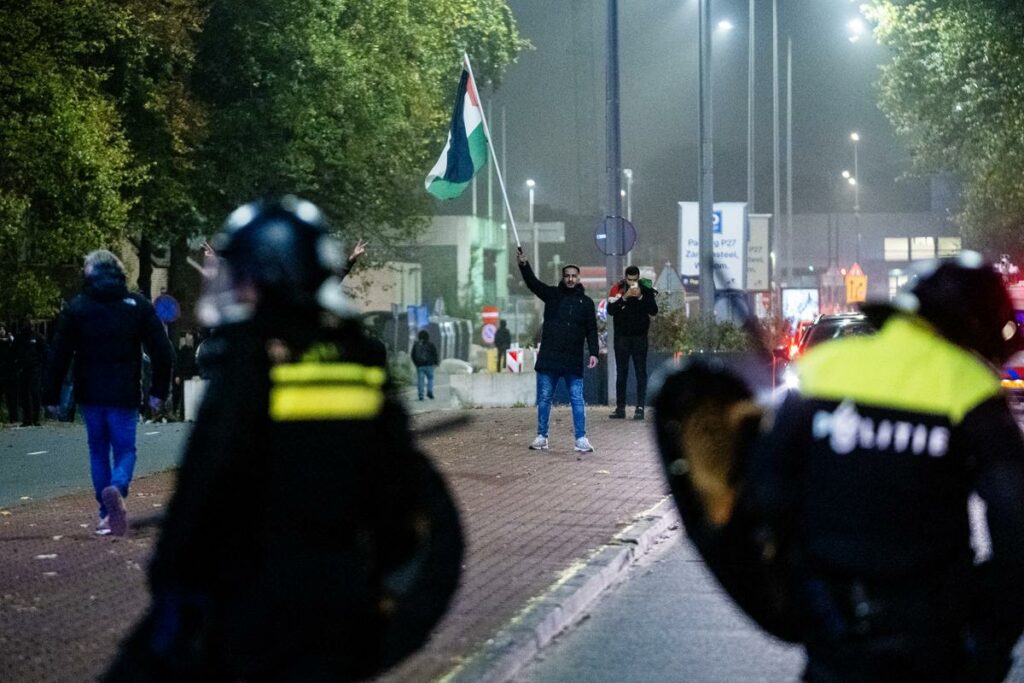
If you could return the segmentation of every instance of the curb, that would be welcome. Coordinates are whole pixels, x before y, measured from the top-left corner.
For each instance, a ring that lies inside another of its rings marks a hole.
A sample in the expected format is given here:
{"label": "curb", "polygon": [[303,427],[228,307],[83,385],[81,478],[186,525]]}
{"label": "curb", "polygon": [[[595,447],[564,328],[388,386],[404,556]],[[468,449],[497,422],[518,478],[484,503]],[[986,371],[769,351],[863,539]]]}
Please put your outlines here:
{"label": "curb", "polygon": [[586,615],[606,589],[621,581],[632,563],[648,551],[655,539],[681,524],[673,499],[669,494],[652,508],[638,514],[631,525],[621,531],[609,542],[569,567],[549,589],[533,599],[497,633],[466,659],[439,680],[443,683],[503,683],[510,680],[560,633]]}

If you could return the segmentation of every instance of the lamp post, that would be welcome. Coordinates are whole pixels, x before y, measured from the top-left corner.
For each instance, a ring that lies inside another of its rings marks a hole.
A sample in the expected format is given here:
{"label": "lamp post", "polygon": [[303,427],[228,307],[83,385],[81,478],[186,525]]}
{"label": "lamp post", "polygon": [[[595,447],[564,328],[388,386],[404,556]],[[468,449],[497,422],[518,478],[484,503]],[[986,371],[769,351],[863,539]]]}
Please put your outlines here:
{"label": "lamp post", "polygon": [[[625,200],[626,219],[632,224],[632,195],[633,173],[632,169],[627,168],[623,170],[623,175],[626,181],[626,188],[622,191],[622,195]],[[626,266],[632,265],[632,249],[626,254]]]}
{"label": "lamp post", "polygon": [[528,189],[529,203],[528,220],[532,228],[532,236],[533,248],[532,263],[534,268],[538,268],[539,254],[538,228],[534,218],[534,194],[536,182],[532,179],[526,179],[526,185]]}
{"label": "lamp post", "polygon": [[710,0],[700,0],[699,7],[699,160],[700,172],[698,177],[699,251],[699,289],[701,313],[705,316],[713,315],[714,302],[713,261],[713,143],[711,81],[711,37]]}
{"label": "lamp post", "polygon": [[855,225],[857,232],[857,262],[859,263],[861,259],[861,241],[860,218],[859,187],[859,165],[858,150],[860,139],[859,132],[853,131],[850,136],[853,145],[854,161],[854,170],[852,180],[852,184],[854,188],[854,211]]}

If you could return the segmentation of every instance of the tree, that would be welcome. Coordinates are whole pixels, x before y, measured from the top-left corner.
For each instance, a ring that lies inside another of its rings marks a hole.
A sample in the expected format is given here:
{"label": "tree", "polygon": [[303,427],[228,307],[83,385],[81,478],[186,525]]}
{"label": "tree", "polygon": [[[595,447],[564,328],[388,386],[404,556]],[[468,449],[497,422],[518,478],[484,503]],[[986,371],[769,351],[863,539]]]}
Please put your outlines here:
{"label": "tree", "polygon": [[491,79],[514,57],[521,44],[506,4],[497,0],[399,0],[385,3],[372,0],[258,0],[215,3],[201,35],[195,74],[196,93],[209,111],[209,129],[200,149],[198,197],[203,215],[222,216],[236,204],[260,195],[291,192],[307,197],[322,207],[342,233],[365,236],[371,230],[376,247],[411,237],[423,224],[428,202],[419,185],[444,135],[463,47],[472,46],[480,59],[482,73]]}
{"label": "tree", "polygon": [[908,138],[918,172],[952,171],[963,182],[963,203],[959,219],[966,244],[995,253],[1008,252],[1020,255],[1024,250],[1024,161],[1024,7],[1016,0],[876,0],[868,6],[870,16],[877,24],[876,37],[891,50],[892,60],[881,69],[880,105],[900,133]]}
{"label": "tree", "polygon": [[118,120],[114,101],[101,90],[105,72],[97,66],[110,37],[123,31],[120,14],[99,0],[80,0],[70,4],[55,0],[29,0],[6,4],[0,15],[0,122],[0,318],[55,313],[60,304],[59,281],[75,278],[83,253],[101,246],[113,246],[124,233],[126,218],[132,204],[131,191],[139,179]]}

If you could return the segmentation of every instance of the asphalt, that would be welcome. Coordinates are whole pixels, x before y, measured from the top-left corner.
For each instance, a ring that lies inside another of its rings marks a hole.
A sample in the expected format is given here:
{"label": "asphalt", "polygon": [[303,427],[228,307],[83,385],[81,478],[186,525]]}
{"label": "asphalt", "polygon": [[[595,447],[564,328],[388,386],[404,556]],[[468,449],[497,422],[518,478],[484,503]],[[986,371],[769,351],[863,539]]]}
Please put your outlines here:
{"label": "asphalt", "polygon": [[[588,408],[588,433],[597,450],[590,454],[574,453],[570,412],[564,407],[552,411],[551,450],[537,453],[526,448],[534,436],[535,408],[519,408],[466,411],[470,422],[444,431],[433,428],[453,416],[447,397],[438,392],[437,402],[410,403],[421,444],[447,479],[461,511],[468,546],[461,586],[445,619],[422,650],[381,678],[386,681],[503,680],[512,675],[558,632],[581,616],[606,588],[619,581],[634,558],[643,553],[651,539],[676,525],[648,423],[608,420],[606,407]],[[0,507],[0,670],[4,681],[92,681],[104,670],[120,639],[148,604],[144,571],[158,530],[146,521],[159,514],[174,489],[173,470],[138,477],[126,503],[137,526],[126,540],[93,536],[94,505],[85,467],[80,489],[69,492],[66,486]],[[85,460],[84,444],[62,439],[60,458]],[[0,459],[12,433],[0,430]],[[146,457],[146,442],[140,438],[140,459]],[[61,425],[34,429],[40,435]]]}

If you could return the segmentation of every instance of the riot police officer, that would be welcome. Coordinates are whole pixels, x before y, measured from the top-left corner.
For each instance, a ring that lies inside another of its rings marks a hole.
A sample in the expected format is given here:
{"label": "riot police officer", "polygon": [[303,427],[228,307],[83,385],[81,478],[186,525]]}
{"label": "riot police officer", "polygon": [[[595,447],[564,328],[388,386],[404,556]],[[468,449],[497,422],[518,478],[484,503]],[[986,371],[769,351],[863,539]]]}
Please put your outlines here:
{"label": "riot police officer", "polygon": [[149,612],[125,642],[107,680],[357,680],[378,673],[420,646],[444,611],[457,583],[463,543],[455,508],[440,477],[413,442],[404,411],[390,393],[383,346],[367,336],[350,311],[338,282],[343,260],[340,244],[327,233],[320,211],[306,200],[286,198],[240,206],[212,242],[216,255],[207,263],[205,289],[198,306],[200,322],[218,331],[208,339],[211,376],[148,574],[153,598]]}
{"label": "riot police officer", "polygon": [[[997,367],[1021,346],[1021,334],[1001,277],[977,254],[967,251],[957,258],[928,263],[892,302],[863,307],[879,328],[877,335],[838,340],[813,349],[799,362],[799,389],[786,397],[767,430],[760,433],[749,409],[751,393],[739,379],[708,364],[689,369],[690,389],[670,380],[659,399],[659,432],[677,499],[707,561],[727,589],[758,622],[777,635],[804,644],[809,658],[805,675],[808,681],[999,681],[1009,672],[1011,652],[1024,626],[1024,441],[1001,393]],[[973,490],[984,500],[992,555],[977,564],[970,542],[968,497]],[[724,450],[708,449],[707,435],[720,433],[725,426],[734,431]],[[692,380],[706,387],[696,397]]]}

